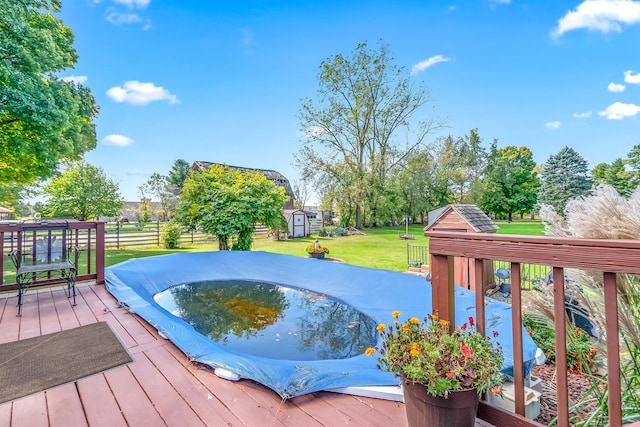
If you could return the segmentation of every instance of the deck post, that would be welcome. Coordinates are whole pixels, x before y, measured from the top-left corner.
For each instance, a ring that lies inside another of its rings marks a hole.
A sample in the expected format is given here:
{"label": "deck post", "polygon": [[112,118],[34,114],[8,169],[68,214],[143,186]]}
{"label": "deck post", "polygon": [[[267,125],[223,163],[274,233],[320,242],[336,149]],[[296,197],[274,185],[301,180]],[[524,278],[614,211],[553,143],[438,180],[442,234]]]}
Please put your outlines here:
{"label": "deck post", "polygon": [[439,319],[449,321],[452,329],[455,324],[454,283],[454,260],[452,256],[431,255],[431,268],[432,300],[432,308],[433,314],[437,314]]}

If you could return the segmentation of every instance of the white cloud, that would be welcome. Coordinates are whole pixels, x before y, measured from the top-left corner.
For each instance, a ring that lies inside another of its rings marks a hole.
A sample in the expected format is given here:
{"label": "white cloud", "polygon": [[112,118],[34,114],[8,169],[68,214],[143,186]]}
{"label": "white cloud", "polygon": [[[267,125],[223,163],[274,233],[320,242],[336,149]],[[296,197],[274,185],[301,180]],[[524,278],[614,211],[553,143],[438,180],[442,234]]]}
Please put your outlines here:
{"label": "white cloud", "polygon": [[160,86],[156,86],[152,83],[140,82],[135,80],[124,82],[124,87],[116,86],[111,88],[107,91],[107,95],[116,102],[126,102],[135,105],[146,105],[152,102],[166,100],[171,104],[180,103],[176,96],[172,94],[166,89]]}
{"label": "white cloud", "polygon": [[150,30],[152,27],[151,21],[148,18],[147,21],[145,25],[144,25],[142,29],[145,31]]}
{"label": "white cloud", "polygon": [[107,136],[101,141],[103,145],[112,146],[125,147],[133,143],[134,141],[133,139],[117,134],[113,134]]}
{"label": "white cloud", "polygon": [[121,4],[127,6],[131,9],[137,8],[138,9],[142,9],[146,8],[149,4],[151,0],[112,0],[113,3]]}
{"label": "white cloud", "polygon": [[626,86],[622,84],[618,84],[611,82],[608,86],[607,88],[610,92],[619,93],[624,91],[626,87]]}
{"label": "white cloud", "polygon": [[554,37],[558,37],[567,32],[578,29],[587,29],[591,31],[599,31],[603,33],[616,32],[622,32],[621,24],[632,25],[630,24],[640,23],[640,2],[632,0],[585,0],[573,10],[567,12],[567,14],[558,21],[558,26],[550,33]]}
{"label": "white cloud", "polygon": [[624,79],[626,83],[635,84],[640,84],[640,72],[634,75],[633,71],[629,70],[624,72],[625,77]]}
{"label": "white cloud", "polygon": [[133,13],[121,13],[114,11],[108,11],[107,13],[106,20],[111,23],[115,25],[127,24],[134,23],[138,23],[143,20],[137,14]]}
{"label": "white cloud", "polygon": [[71,76],[66,76],[61,78],[61,80],[69,82],[72,82],[76,84],[83,84],[88,80],[88,76],[82,76],[69,75]]}
{"label": "white cloud", "polygon": [[560,121],[551,121],[553,122],[549,122],[545,123],[545,126],[549,129],[557,129],[559,128],[561,124]]}
{"label": "white cloud", "polygon": [[592,113],[591,111],[587,111],[589,112],[578,113],[574,113],[573,116],[575,118],[579,119],[583,119],[591,117]]}
{"label": "white cloud", "polygon": [[640,113],[640,106],[633,104],[628,104],[617,102],[608,107],[604,111],[597,113],[601,116],[605,118],[611,120],[621,120],[627,117],[632,117]]}
{"label": "white cloud", "polygon": [[412,66],[411,74],[414,75],[438,63],[443,62],[447,62],[452,60],[452,58],[445,57],[442,55],[436,55],[418,63]]}

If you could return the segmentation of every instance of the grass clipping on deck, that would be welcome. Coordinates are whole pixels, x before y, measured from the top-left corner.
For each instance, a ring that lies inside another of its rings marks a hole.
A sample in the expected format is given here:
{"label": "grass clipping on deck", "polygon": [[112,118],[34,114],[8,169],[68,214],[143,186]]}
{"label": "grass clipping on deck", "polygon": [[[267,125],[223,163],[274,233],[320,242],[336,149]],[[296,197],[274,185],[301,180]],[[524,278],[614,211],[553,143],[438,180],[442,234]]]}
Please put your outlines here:
{"label": "grass clipping on deck", "polygon": [[72,329],[0,345],[0,404],[57,386],[133,361],[133,359],[105,321]]}

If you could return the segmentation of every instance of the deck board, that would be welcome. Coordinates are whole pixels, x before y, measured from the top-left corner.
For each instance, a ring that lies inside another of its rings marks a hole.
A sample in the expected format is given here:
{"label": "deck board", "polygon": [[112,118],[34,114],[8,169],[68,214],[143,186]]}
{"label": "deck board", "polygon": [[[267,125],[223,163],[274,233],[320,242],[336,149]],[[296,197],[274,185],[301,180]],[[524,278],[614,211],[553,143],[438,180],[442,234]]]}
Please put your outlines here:
{"label": "deck board", "polygon": [[259,426],[407,426],[404,407],[401,403],[325,392],[318,392],[283,401],[275,392],[253,381],[245,380],[234,382],[221,379],[214,375],[211,369],[193,363],[174,345],[160,336],[153,327],[118,304],[102,285],[80,284],[77,288],[77,306],[73,307],[62,287],[29,290],[23,306],[23,317],[17,317],[16,294],[0,294],[0,343],[72,328],[100,321],[107,321],[134,358],[134,362],[68,384],[0,405],[0,426],[46,426],[87,425],[93,427],[202,425]]}
{"label": "deck board", "polygon": [[68,383],[47,391],[46,395],[50,426],[55,427],[63,427],[68,426],[83,427],[88,425],[87,421],[82,409],[82,404],[79,398],[75,383]]}

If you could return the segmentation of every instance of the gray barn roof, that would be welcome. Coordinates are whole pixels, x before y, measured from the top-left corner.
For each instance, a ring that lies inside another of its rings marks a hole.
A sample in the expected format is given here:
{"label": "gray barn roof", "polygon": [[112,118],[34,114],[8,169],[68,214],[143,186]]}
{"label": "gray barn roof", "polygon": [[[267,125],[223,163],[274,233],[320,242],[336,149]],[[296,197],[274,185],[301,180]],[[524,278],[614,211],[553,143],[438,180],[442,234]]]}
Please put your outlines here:
{"label": "gray barn roof", "polygon": [[428,224],[425,228],[426,231],[442,217],[451,210],[453,210],[478,233],[496,232],[499,228],[477,205],[471,204],[452,204],[429,212]]}

